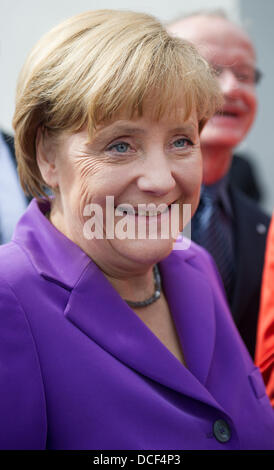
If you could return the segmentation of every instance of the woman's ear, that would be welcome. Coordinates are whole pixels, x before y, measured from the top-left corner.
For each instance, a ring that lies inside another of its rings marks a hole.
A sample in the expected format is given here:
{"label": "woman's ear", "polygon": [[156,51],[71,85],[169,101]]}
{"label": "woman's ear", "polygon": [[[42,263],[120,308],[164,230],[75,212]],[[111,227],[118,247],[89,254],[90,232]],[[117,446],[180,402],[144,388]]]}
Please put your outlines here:
{"label": "woman's ear", "polygon": [[36,158],[39,169],[43,179],[47,186],[51,187],[53,189],[58,188],[59,185],[58,174],[56,163],[56,139],[50,135],[46,128],[40,126],[37,131],[36,138]]}

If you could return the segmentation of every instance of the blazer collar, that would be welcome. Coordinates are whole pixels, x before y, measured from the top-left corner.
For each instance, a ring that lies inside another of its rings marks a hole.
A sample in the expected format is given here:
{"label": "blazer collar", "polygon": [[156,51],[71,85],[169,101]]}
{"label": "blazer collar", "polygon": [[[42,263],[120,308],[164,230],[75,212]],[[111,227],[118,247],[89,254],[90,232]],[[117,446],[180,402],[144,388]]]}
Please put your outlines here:
{"label": "blazer collar", "polygon": [[76,245],[56,229],[47,219],[44,214],[49,210],[49,201],[38,202],[33,200],[17,226],[13,240],[22,246],[39,274],[48,280],[56,283],[70,292],[64,313],[65,317],[85,334],[120,361],[148,378],[174,390],[211,405],[217,408],[221,408],[204,386],[209,372],[215,343],[215,320],[212,290],[207,278],[192,263],[196,256],[195,250],[175,251],[159,264],[162,276],[163,288],[174,319],[186,361],[187,367],[183,366],[128,306],[115,290],[95,263]]}
{"label": "blazer collar", "polygon": [[47,279],[57,283],[70,291],[76,283],[82,272],[91,261],[89,257],[75,244],[53,226],[45,215],[50,209],[50,201],[33,199],[25,212],[19,221],[14,232],[13,241],[21,245],[27,253],[32,263],[40,275]]}
{"label": "blazer collar", "polygon": [[183,259],[180,252],[173,251],[170,256],[161,262],[160,266],[162,274],[163,286],[173,317],[182,347],[187,366],[192,372],[202,383],[206,382],[213,354],[215,342],[215,308],[211,283],[202,272],[193,265],[197,254],[190,256],[193,249],[189,249],[189,258]]}

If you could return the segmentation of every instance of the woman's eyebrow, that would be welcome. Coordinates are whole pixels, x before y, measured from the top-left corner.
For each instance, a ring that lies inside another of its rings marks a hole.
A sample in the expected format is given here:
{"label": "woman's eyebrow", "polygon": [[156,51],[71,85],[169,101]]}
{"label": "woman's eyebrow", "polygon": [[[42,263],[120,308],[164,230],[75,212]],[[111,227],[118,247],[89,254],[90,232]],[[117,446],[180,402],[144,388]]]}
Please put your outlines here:
{"label": "woman's eyebrow", "polygon": [[187,123],[187,124],[177,127],[171,129],[170,132],[175,133],[193,133],[197,131],[198,130],[198,126],[193,124]]}
{"label": "woman's eyebrow", "polygon": [[[105,140],[117,138],[120,136],[137,135],[142,135],[147,134],[147,129],[140,127],[133,126],[129,124],[119,124],[117,123],[101,129],[97,131],[89,144],[94,144],[92,143],[99,144],[105,142]],[[168,133],[172,133],[192,135],[197,132],[198,127],[193,124],[188,122],[185,125],[173,127],[172,126]]]}
{"label": "woman's eyebrow", "polygon": [[169,135],[183,135],[194,140],[198,135],[199,134],[198,129],[198,125],[193,123],[188,122],[180,126],[172,127],[169,131]]}
{"label": "woman's eyebrow", "polygon": [[147,130],[140,127],[133,127],[129,125],[122,125],[124,124],[119,125],[115,124],[117,125],[110,126],[97,131],[97,132],[94,137],[94,140],[100,140],[103,138],[112,138],[114,134],[123,135],[145,134]]}

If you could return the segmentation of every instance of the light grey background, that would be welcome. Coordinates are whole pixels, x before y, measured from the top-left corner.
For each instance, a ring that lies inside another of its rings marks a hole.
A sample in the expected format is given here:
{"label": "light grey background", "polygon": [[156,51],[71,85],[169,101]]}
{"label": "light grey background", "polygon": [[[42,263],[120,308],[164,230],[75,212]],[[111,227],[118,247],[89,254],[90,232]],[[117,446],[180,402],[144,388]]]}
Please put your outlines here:
{"label": "light grey background", "polygon": [[274,101],[272,90],[272,85],[274,74],[274,58],[273,54],[274,40],[274,29],[272,25],[274,18],[274,2],[270,0],[171,0],[167,1],[151,0],[51,0],[44,1],[34,0],[0,0],[0,83],[1,89],[0,104],[0,126],[12,133],[12,117],[14,109],[14,103],[16,80],[21,67],[29,51],[40,37],[51,28],[64,19],[82,11],[101,8],[128,9],[147,12],[156,16],[164,22],[171,20],[182,14],[200,9],[206,9],[223,8],[237,22],[242,22],[248,30],[254,42],[257,52],[259,65],[265,76],[262,83],[258,88],[259,110],[256,122],[245,142],[239,149],[248,154],[253,163],[264,190],[263,206],[270,214],[274,207],[274,153],[272,143],[272,122],[272,112]]}
{"label": "light grey background", "polygon": [[274,210],[274,148],[273,144],[274,130],[274,120],[273,116],[274,100],[273,86],[274,84],[274,30],[273,26],[274,14],[274,4],[273,0],[239,0],[239,10],[240,16],[254,43],[257,51],[258,65],[264,75],[262,82],[257,91],[259,106],[257,118],[255,123],[249,134],[240,148],[251,156],[253,161],[256,166],[258,177],[261,180],[265,196],[263,203],[264,208],[270,213]]}

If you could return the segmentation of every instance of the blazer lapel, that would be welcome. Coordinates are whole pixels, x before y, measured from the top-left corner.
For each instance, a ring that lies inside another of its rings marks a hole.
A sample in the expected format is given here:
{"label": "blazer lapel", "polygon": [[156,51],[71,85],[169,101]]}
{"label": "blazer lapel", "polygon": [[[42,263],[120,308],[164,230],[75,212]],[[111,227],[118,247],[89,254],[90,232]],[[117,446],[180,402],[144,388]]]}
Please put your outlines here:
{"label": "blazer lapel", "polygon": [[191,264],[192,256],[182,264],[182,257],[177,252],[173,252],[169,257],[160,264],[163,280],[163,285],[181,343],[184,355],[188,369],[204,384],[206,381],[211,363],[215,342],[215,325],[214,304],[212,291],[212,287],[205,276]]}
{"label": "blazer lapel", "polygon": [[[174,318],[182,344],[188,367],[184,367],[127,305],[94,263],[90,262],[72,291],[64,313],[66,318],[103,348],[122,362],[147,377],[167,387],[215,407],[221,409],[200,381],[205,381],[211,360],[214,342],[214,322],[212,318],[209,322],[210,326],[205,328],[204,318],[210,315],[209,311],[213,308],[209,286],[201,276],[201,285],[197,285],[197,278],[194,274],[195,270],[191,266],[187,266],[186,270],[182,269],[182,262],[176,267],[178,260],[176,256],[174,260],[166,260],[159,265],[164,277],[164,287]],[[175,284],[174,280],[173,275],[178,276]]]}

